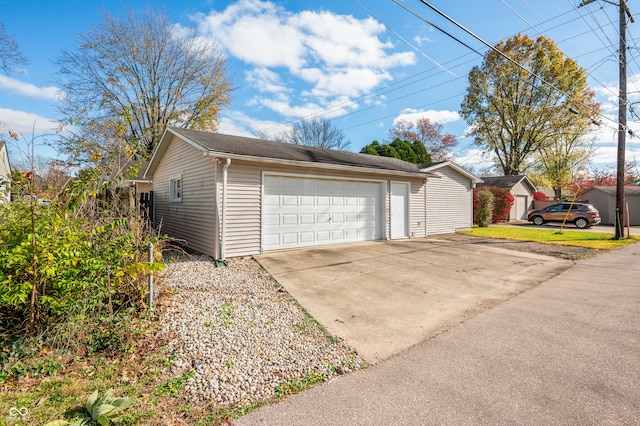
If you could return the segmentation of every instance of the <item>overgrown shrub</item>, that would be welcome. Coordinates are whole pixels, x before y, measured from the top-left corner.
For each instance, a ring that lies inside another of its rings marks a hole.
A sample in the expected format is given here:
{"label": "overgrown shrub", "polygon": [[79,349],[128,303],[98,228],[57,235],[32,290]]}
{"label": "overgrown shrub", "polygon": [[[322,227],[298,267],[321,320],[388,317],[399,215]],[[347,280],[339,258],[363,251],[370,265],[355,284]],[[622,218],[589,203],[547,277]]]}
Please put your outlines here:
{"label": "overgrown shrub", "polygon": [[[34,197],[24,197],[5,207],[0,218],[0,337],[11,338],[25,334],[33,336],[46,331],[51,335],[61,336],[68,341],[74,341],[81,334],[89,340],[95,340],[93,335],[110,336],[109,327],[115,326],[104,318],[114,318],[133,309],[139,311],[144,309],[146,286],[143,278],[147,273],[159,270],[163,264],[156,262],[148,262],[146,251],[148,243],[157,240],[145,230],[145,223],[137,214],[122,208],[113,188],[103,185],[96,187],[96,180],[89,175],[85,180],[77,179],[50,205],[39,205]],[[92,334],[86,330],[97,331]]]}
{"label": "overgrown shrub", "polygon": [[488,227],[491,222],[492,218],[493,204],[493,195],[491,191],[483,190],[474,191],[474,223],[481,227]]}
{"label": "overgrown shrub", "polygon": [[474,223],[478,223],[476,219],[476,208],[478,204],[480,193],[489,192],[492,194],[492,202],[491,223],[496,223],[502,220],[506,220],[509,216],[510,210],[514,203],[514,196],[506,189],[495,187],[482,187],[474,189],[473,195],[474,199],[473,205],[474,209]]}

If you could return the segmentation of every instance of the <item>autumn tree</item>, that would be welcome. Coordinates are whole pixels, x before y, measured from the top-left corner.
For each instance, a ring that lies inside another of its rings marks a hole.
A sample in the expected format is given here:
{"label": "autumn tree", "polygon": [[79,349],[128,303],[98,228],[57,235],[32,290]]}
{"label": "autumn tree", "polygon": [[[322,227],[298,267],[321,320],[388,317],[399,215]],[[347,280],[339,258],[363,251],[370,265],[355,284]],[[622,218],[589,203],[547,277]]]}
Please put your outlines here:
{"label": "autumn tree", "polygon": [[498,43],[493,50],[488,51],[481,65],[473,68],[468,75],[469,86],[461,107],[461,114],[468,123],[477,144],[485,150],[493,154],[497,166],[506,175],[517,175],[526,171],[535,154],[546,149],[565,135],[571,135],[572,140],[578,140],[587,130],[599,112],[599,106],[595,101],[595,93],[588,87],[586,71],[570,58],[565,57],[553,41],[542,36],[534,40],[525,35],[518,35]]}
{"label": "autumn tree", "polygon": [[534,159],[532,170],[537,174],[539,183],[551,187],[554,191],[556,199],[562,199],[562,190],[571,184],[578,169],[585,167],[588,163],[595,149],[594,144],[586,140],[583,135],[583,131],[579,130],[573,134],[559,135],[548,144],[542,146],[538,152],[534,153],[532,158]]}
{"label": "autumn tree", "polygon": [[120,139],[126,143],[130,152],[146,158],[151,154],[167,125],[204,130],[216,130],[220,112],[230,101],[231,82],[227,74],[226,59],[214,43],[195,37],[192,31],[176,28],[165,14],[148,10],[138,15],[131,10],[122,19],[103,12],[103,22],[80,36],[75,50],[63,50],[56,61],[58,68],[58,84],[65,96],[60,106],[64,123],[77,130],[71,137],[62,141],[61,148],[69,154],[82,156],[86,159],[104,154],[100,150],[100,138]]}
{"label": "autumn tree", "polygon": [[19,48],[13,35],[6,34],[4,25],[0,20],[0,70],[7,75],[20,72],[22,66],[27,64],[28,61]]}
{"label": "autumn tree", "polygon": [[395,158],[412,163],[419,164],[426,164],[431,163],[431,158],[423,143],[418,140],[410,141],[397,138],[389,144],[381,144],[377,141],[374,141],[361,149],[360,153]]}
{"label": "autumn tree", "polygon": [[346,150],[350,147],[350,143],[343,131],[338,128],[328,119],[316,116],[309,118],[302,118],[295,122],[290,128],[279,133],[274,134],[264,131],[259,131],[258,136],[265,139],[273,140],[279,142],[336,150]]}
{"label": "autumn tree", "polygon": [[443,125],[439,123],[433,123],[427,118],[423,117],[414,122],[402,119],[397,120],[394,125],[389,131],[389,136],[394,139],[399,139],[411,141],[420,141],[429,153],[432,161],[445,161],[453,159],[454,155],[453,150],[458,143],[457,139],[453,134],[443,134]]}

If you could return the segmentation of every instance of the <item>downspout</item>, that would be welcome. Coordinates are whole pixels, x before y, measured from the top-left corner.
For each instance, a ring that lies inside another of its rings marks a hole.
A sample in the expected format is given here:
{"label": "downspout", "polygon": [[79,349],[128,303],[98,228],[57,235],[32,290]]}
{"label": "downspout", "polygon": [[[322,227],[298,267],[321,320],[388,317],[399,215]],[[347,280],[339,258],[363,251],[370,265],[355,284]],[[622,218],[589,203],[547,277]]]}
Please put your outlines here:
{"label": "downspout", "polygon": [[222,212],[221,235],[221,244],[220,253],[221,261],[225,262],[226,252],[226,212],[227,186],[228,168],[231,163],[231,159],[226,157],[226,161],[223,167],[223,177],[222,200]]}

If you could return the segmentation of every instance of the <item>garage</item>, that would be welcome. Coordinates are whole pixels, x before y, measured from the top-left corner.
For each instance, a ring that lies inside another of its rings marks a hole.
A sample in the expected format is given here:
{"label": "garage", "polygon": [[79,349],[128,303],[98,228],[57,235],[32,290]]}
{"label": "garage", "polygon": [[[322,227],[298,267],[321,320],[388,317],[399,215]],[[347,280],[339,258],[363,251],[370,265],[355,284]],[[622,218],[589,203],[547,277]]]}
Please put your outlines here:
{"label": "garage", "polygon": [[367,181],[317,178],[265,174],[263,182],[263,239],[263,251],[362,241],[381,240],[383,236],[383,211],[382,207],[383,191],[383,183],[379,181]]}

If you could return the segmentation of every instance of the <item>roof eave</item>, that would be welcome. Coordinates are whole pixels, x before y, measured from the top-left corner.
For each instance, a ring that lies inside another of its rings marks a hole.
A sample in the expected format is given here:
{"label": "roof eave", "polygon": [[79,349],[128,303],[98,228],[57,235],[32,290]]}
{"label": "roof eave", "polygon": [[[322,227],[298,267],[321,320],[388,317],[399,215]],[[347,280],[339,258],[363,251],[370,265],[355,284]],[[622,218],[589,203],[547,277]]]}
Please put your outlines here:
{"label": "roof eave", "polygon": [[202,152],[206,156],[207,150],[203,146],[193,141],[181,134],[175,131],[171,127],[167,127],[164,132],[158,144],[153,152],[148,165],[143,175],[143,178],[150,179],[166,151],[168,142],[174,136],[175,136],[183,140]]}
{"label": "roof eave", "polygon": [[217,158],[229,158],[232,160],[239,160],[257,162],[271,164],[284,165],[302,167],[312,167],[330,170],[350,171],[354,172],[378,174],[383,175],[406,176],[426,178],[436,176],[431,173],[420,171],[413,172],[397,170],[343,165],[315,162],[281,159],[228,153],[209,150],[204,155]]}
{"label": "roof eave", "polygon": [[475,183],[479,183],[484,182],[479,178],[467,171],[463,168],[455,163],[451,161],[446,161],[429,167],[424,167],[422,170],[426,172],[430,172],[446,166],[449,166],[463,175],[467,177]]}

